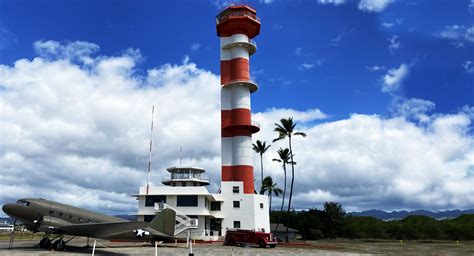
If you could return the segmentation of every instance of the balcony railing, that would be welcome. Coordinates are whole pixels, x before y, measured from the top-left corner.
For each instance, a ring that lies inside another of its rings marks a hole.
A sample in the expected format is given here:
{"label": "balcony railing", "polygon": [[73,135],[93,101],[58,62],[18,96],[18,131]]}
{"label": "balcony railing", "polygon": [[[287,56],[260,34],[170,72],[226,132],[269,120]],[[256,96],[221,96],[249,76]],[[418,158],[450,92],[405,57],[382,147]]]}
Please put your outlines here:
{"label": "balcony railing", "polygon": [[247,11],[228,11],[216,16],[216,23],[218,24],[223,21],[224,21],[231,17],[239,17],[244,16],[249,17],[257,21],[258,22],[260,22],[260,18],[251,12]]}
{"label": "balcony railing", "polygon": [[203,181],[210,182],[210,178],[206,176],[195,177],[191,176],[186,176],[182,175],[184,176],[178,176],[172,177],[166,176],[168,177],[163,176],[162,179],[162,181],[169,181],[167,182],[176,181],[188,180],[191,181]]}

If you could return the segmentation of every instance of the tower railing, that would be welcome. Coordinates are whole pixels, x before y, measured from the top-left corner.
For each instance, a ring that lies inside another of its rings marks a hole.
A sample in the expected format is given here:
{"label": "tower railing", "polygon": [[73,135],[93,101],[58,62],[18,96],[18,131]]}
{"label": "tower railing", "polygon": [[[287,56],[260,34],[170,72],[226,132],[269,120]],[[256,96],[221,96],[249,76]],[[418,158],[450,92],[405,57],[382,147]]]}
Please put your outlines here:
{"label": "tower railing", "polygon": [[257,21],[258,22],[260,22],[260,18],[253,13],[249,11],[228,11],[226,12],[225,12],[216,16],[216,24],[220,24],[219,23],[224,21],[231,17],[240,17],[245,16],[253,19]]}

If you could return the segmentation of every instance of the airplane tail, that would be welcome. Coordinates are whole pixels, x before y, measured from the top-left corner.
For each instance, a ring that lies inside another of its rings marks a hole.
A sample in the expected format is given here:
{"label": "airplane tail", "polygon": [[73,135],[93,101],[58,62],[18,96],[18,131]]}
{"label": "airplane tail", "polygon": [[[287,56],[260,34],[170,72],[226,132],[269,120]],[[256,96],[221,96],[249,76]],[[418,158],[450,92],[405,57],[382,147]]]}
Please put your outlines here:
{"label": "airplane tail", "polygon": [[174,210],[170,209],[163,209],[155,215],[155,216],[150,223],[150,227],[171,237],[174,237],[176,221],[176,213]]}

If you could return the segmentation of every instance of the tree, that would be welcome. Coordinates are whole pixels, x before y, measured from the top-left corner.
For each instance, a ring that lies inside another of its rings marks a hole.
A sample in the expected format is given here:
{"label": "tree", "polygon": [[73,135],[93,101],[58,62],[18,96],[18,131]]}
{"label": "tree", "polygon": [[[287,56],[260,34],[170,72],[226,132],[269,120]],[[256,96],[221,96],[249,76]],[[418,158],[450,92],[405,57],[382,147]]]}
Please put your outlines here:
{"label": "tree", "polygon": [[[291,161],[290,160],[290,152],[288,148],[282,149],[281,147],[277,152],[279,156],[279,159],[273,159],[273,161],[276,161],[282,163],[282,165],[284,172],[284,187],[282,201],[280,212],[283,212],[284,203],[285,199],[287,183],[286,166],[287,163],[288,165]],[[277,232],[275,231],[278,230],[279,223],[280,225],[281,213],[278,218],[278,221],[274,232]]]}
{"label": "tree", "polygon": [[[294,180],[294,162],[293,157],[294,155],[292,149],[292,136],[299,136],[306,137],[306,134],[301,132],[294,132],[294,128],[296,127],[297,123],[293,122],[293,117],[287,118],[282,118],[279,123],[281,124],[275,123],[275,129],[273,130],[279,133],[279,137],[273,140],[273,142],[287,138],[288,138],[289,147],[292,171],[292,176],[290,188],[290,192],[288,204],[288,215],[289,217],[291,207],[291,203],[293,190]],[[286,230],[285,234],[286,242],[288,242],[288,231],[290,219],[288,217]]]}
{"label": "tree", "polygon": [[330,202],[326,202],[324,205],[323,217],[324,227],[324,232],[326,237],[333,238],[337,237],[342,236],[343,232],[343,223],[345,216],[345,212],[342,207],[341,203]]}
{"label": "tree", "polygon": [[262,183],[262,187],[260,193],[260,194],[264,194],[266,192],[268,193],[269,199],[269,213],[271,212],[272,196],[273,195],[277,196],[278,197],[282,192],[282,190],[281,189],[277,187],[277,183],[273,183],[271,176],[266,176]]}
{"label": "tree", "polygon": [[261,188],[263,188],[263,179],[264,181],[263,174],[263,155],[268,149],[271,145],[266,146],[266,141],[263,141],[257,140],[256,143],[253,143],[253,150],[260,155],[261,165]]}

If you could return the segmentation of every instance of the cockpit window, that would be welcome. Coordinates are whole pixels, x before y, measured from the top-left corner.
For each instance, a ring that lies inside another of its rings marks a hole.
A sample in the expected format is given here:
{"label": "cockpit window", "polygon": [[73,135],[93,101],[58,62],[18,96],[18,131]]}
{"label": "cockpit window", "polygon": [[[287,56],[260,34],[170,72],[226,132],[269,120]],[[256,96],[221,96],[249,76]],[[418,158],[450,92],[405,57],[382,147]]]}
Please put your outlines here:
{"label": "cockpit window", "polygon": [[25,200],[18,200],[17,203],[18,204],[26,206],[29,206],[30,202],[29,202]]}

